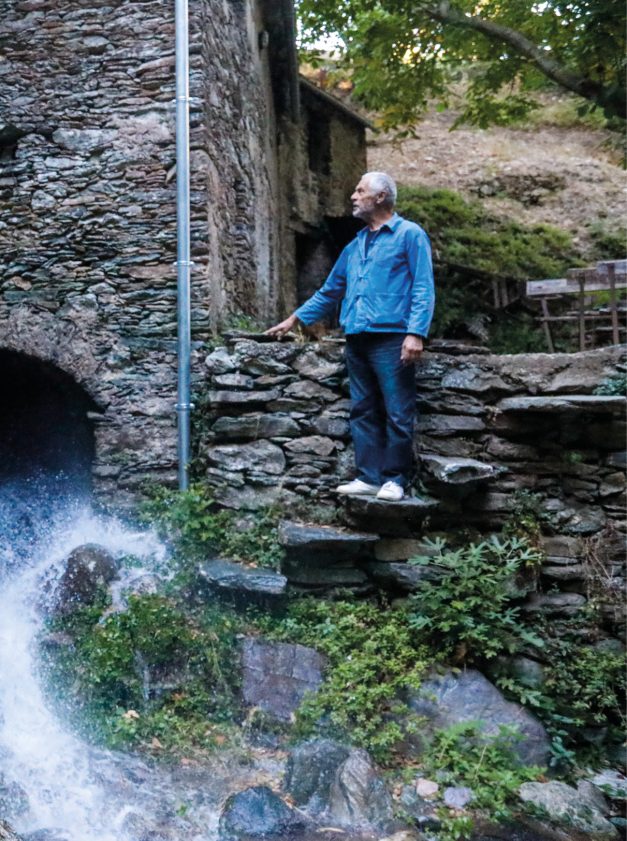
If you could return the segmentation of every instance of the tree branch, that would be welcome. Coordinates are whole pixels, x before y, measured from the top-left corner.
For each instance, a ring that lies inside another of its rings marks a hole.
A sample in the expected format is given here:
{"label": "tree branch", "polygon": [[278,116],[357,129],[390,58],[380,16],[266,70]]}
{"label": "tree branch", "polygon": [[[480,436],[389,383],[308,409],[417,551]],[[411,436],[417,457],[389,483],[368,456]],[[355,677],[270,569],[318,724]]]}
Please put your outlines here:
{"label": "tree branch", "polygon": [[446,24],[470,28],[483,34],[490,38],[499,40],[511,46],[516,52],[532,61],[544,75],[566,89],[605,108],[622,117],[626,117],[625,98],[622,92],[611,91],[601,84],[566,69],[521,33],[513,29],[475,15],[469,15],[452,6],[449,0],[442,0],[438,5],[426,9],[427,14],[434,19]]}

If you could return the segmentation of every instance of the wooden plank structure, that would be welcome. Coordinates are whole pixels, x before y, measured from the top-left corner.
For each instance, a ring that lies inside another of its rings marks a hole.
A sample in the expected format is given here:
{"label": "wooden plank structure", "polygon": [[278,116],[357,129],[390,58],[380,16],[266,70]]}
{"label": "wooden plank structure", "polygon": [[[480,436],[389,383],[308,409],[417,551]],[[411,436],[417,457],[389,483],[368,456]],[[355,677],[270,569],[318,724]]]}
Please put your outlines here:
{"label": "wooden plank structure", "polygon": [[[593,325],[593,335],[603,332],[611,332],[612,344],[620,344],[621,334],[627,332],[627,327],[619,323],[619,313],[623,314],[627,311],[624,305],[619,306],[617,290],[627,290],[627,259],[619,260],[601,261],[593,267],[568,270],[566,278],[540,280],[526,282],[526,296],[532,298],[539,298],[542,312],[540,319],[550,353],[554,352],[555,348],[550,325],[554,322],[578,322],[579,350],[586,350],[586,324],[591,321],[605,320],[610,322],[608,327]],[[578,295],[578,310],[564,315],[551,315],[548,302],[567,295]],[[609,291],[609,307],[592,310],[587,309],[586,294],[599,291]]]}

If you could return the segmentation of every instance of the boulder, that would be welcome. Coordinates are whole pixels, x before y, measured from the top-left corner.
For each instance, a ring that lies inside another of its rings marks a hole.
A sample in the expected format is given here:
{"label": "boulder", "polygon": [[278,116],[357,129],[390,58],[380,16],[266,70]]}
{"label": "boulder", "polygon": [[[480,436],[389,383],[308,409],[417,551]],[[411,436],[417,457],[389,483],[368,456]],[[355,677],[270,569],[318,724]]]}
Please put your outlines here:
{"label": "boulder", "polygon": [[6,821],[0,819],[0,841],[23,841],[12,829]]}
{"label": "boulder", "polygon": [[392,799],[383,780],[376,770],[367,752],[363,750],[354,749],[336,772],[329,794],[328,820],[341,826],[366,830],[385,827],[390,824],[393,816],[392,807]]}
{"label": "boulder", "polygon": [[76,607],[93,604],[98,596],[111,582],[117,575],[117,564],[112,555],[104,548],[95,544],[85,544],[74,549],[68,557],[65,566],[65,570],[55,590],[54,599],[56,605],[55,610],[56,614],[64,615],[72,612]]}
{"label": "boulder", "polygon": [[366,751],[359,749],[352,749],[331,740],[317,739],[298,746],[290,754],[286,773],[285,788],[296,804],[326,823],[352,829],[370,830],[387,826],[392,818],[392,802],[389,792]]}
{"label": "boulder", "polygon": [[306,693],[315,693],[323,681],[323,673],[327,660],[315,650],[301,645],[272,642],[257,638],[248,638],[243,641],[242,648],[243,681],[242,690],[244,703],[257,707],[280,721],[290,721]]}
{"label": "boulder", "polygon": [[219,823],[219,841],[256,841],[261,838],[267,841],[285,841],[301,838],[307,825],[305,817],[288,806],[279,796],[266,786],[256,786],[232,795],[227,801],[222,811]]}
{"label": "boulder", "polygon": [[562,782],[552,781],[545,783],[531,782],[523,783],[519,790],[521,800],[537,809],[559,824],[587,834],[591,841],[613,841],[619,837],[618,831],[587,798],[583,798],[578,790]]}
{"label": "boulder", "polygon": [[435,732],[455,724],[466,722],[477,722],[482,733],[489,737],[498,735],[500,725],[515,726],[521,737],[521,741],[512,743],[512,747],[522,764],[546,766],[550,753],[550,741],[542,724],[521,705],[507,701],[495,686],[476,670],[468,670],[457,673],[451,670],[441,675],[436,675],[424,681],[419,689],[409,696],[409,705],[412,711],[426,720],[418,740],[418,746],[427,744]]}

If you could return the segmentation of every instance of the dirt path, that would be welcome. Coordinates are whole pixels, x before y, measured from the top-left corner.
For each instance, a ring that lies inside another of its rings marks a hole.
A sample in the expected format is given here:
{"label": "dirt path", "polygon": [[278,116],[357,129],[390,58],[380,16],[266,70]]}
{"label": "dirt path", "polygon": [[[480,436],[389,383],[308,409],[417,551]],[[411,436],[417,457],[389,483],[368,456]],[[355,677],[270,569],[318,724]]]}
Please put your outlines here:
{"label": "dirt path", "polygon": [[374,136],[369,147],[369,168],[389,171],[401,184],[451,188],[468,197],[481,197],[487,208],[500,215],[508,215],[524,223],[548,223],[565,229],[572,233],[576,245],[583,250],[589,244],[591,231],[600,228],[613,231],[625,224],[627,204],[627,175],[618,164],[616,151],[611,144],[611,135],[606,131],[583,127],[541,126],[535,129],[493,128],[486,130],[463,128],[449,131],[455,117],[448,113],[432,114],[417,126],[418,136],[398,143],[386,136]]}

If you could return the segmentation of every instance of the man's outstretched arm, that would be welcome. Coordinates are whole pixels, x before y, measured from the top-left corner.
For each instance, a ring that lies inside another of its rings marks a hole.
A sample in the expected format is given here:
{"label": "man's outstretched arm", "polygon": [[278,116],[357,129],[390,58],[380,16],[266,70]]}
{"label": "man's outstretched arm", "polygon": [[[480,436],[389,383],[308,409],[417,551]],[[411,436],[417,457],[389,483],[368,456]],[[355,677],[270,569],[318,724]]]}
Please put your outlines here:
{"label": "man's outstretched arm", "polygon": [[264,332],[268,335],[280,338],[296,326],[299,321],[308,326],[333,313],[339,301],[343,299],[346,289],[346,274],[347,262],[346,249],[344,249],[322,287],[291,315],[283,321]]}

